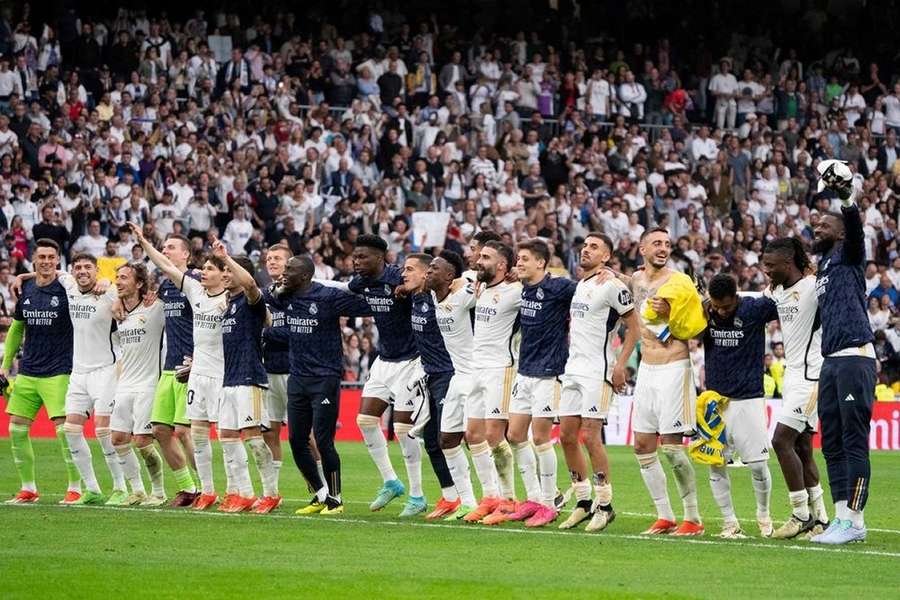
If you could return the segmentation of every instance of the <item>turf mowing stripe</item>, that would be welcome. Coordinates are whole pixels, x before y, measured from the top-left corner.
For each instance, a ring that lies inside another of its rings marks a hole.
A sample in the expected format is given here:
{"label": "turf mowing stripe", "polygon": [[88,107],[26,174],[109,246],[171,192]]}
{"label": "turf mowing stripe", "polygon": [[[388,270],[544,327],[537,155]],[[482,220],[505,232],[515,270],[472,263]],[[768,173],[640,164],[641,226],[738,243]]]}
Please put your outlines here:
{"label": "turf mowing stripe", "polygon": [[[616,511],[617,517],[640,518],[656,518],[657,514],[625,511],[620,512]],[[867,527],[867,531],[879,533],[900,534],[900,530]],[[305,504],[309,502],[309,498],[283,498],[284,502]],[[366,501],[356,500],[344,500],[343,504],[364,505],[369,505],[370,503]],[[720,517],[704,518],[704,522],[723,522],[724,520]],[[46,494],[42,493],[41,496],[50,498],[55,497],[63,497],[63,494],[58,494],[54,493]],[[40,504],[37,506],[53,506],[46,504]],[[96,508],[116,508],[114,507],[93,507]],[[120,507],[124,509],[130,507]]]}
{"label": "turf mowing stripe", "polygon": [[[349,517],[305,516],[299,515],[268,514],[253,516],[260,518],[283,519],[369,525],[383,525],[395,527],[439,528],[460,531],[483,531],[513,534],[525,534],[558,536],[589,535],[602,539],[622,539],[648,542],[679,543],[713,546],[746,547],[843,554],[867,555],[894,558],[900,558],[900,553],[870,550],[856,550],[849,548],[838,548],[808,545],[785,545],[776,543],[768,544],[752,542],[733,542],[670,536],[649,536],[630,534],[616,534],[610,533],[588,534],[577,531],[564,532],[556,530],[522,529],[510,529],[499,527],[468,528],[463,525],[453,525],[430,523],[370,520]],[[50,505],[30,505],[67,510],[91,509],[98,510],[144,512],[172,516],[183,516],[186,511],[132,507],[112,507],[76,505],[72,506]],[[244,515],[201,511],[191,511],[191,513],[211,517],[240,518]],[[29,505],[4,505],[10,508]]]}

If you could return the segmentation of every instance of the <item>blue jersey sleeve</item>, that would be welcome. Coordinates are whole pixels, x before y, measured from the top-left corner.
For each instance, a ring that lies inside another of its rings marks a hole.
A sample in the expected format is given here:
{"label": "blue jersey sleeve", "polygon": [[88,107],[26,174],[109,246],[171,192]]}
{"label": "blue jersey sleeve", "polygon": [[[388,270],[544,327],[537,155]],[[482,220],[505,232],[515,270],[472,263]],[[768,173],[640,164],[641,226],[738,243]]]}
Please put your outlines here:
{"label": "blue jersey sleeve", "polygon": [[369,304],[363,297],[350,293],[335,289],[334,294],[335,309],[338,314],[342,316],[353,317],[361,317],[372,316],[372,312]]}
{"label": "blue jersey sleeve", "polygon": [[766,323],[778,319],[777,305],[771,298],[765,297],[756,297],[754,298],[745,298],[742,302],[748,302],[751,308],[750,313],[755,320],[761,323]]}
{"label": "blue jersey sleeve", "polygon": [[858,207],[855,204],[848,207],[841,207],[844,223],[845,237],[842,248],[845,262],[850,265],[860,265],[864,262],[865,256],[865,240],[862,222]]}

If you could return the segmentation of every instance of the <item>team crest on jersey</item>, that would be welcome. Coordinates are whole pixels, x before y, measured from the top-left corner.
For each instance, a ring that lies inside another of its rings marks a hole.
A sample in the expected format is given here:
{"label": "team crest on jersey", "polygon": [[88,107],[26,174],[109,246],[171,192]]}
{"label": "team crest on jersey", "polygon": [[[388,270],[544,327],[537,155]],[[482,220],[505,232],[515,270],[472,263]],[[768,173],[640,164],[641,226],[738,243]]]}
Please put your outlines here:
{"label": "team crest on jersey", "polygon": [[236,304],[232,304],[230,310],[230,314],[232,314],[232,315],[236,313],[237,306]]}
{"label": "team crest on jersey", "polygon": [[825,261],[822,265],[821,269],[823,270],[827,269],[830,264],[831,257],[825,260]]}
{"label": "team crest on jersey", "polygon": [[318,313],[318,308],[315,302],[314,302],[310,304],[309,309],[309,313],[314,315]]}
{"label": "team crest on jersey", "polygon": [[494,294],[492,298],[492,303],[494,304],[498,304],[500,300],[500,294],[498,293],[496,294]]}
{"label": "team crest on jersey", "polygon": [[626,289],[621,289],[618,295],[618,302],[622,305],[628,305],[633,303],[633,298],[630,291]]}
{"label": "team crest on jersey", "polygon": [[743,325],[742,319],[738,318],[735,318],[734,321],[734,325],[739,328],[744,326]]}
{"label": "team crest on jersey", "polygon": [[59,301],[58,297],[54,296],[52,296],[50,301],[50,305],[53,307],[58,307],[59,305]]}
{"label": "team crest on jersey", "polygon": [[790,295],[791,299],[796,302],[799,302],[800,298],[800,293],[797,291],[792,291]]}
{"label": "team crest on jersey", "polygon": [[146,323],[146,317],[142,315],[139,315],[138,317],[138,321],[142,324]]}
{"label": "team crest on jersey", "polygon": [[425,313],[426,312],[428,311],[428,307],[427,303],[423,302],[420,307],[421,312]]}
{"label": "team crest on jersey", "polygon": [[390,295],[392,290],[391,289],[389,285],[385,284],[384,287],[384,292],[386,295]]}
{"label": "team crest on jersey", "polygon": [[544,293],[542,289],[540,288],[539,287],[536,293],[536,296],[538,300],[543,300],[544,298]]}

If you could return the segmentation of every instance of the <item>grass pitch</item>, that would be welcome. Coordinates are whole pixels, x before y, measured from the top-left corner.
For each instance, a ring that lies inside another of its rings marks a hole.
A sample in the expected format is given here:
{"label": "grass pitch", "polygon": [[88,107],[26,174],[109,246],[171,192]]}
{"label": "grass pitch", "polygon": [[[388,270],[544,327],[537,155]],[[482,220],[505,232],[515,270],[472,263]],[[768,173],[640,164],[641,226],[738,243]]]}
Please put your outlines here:
{"label": "grass pitch", "polygon": [[[195,513],[188,510],[57,506],[66,482],[55,439],[34,441],[41,499],[37,506],[0,506],[0,598],[222,598],[226,597],[357,598],[756,598],[835,597],[900,598],[900,524],[893,517],[900,502],[900,453],[874,452],[871,498],[867,511],[868,543],[828,549],[800,541],[779,542],[758,537],[750,475],[746,469],[731,469],[736,511],[751,539],[726,542],[715,537],[721,523],[706,480],[707,468],[697,465],[701,507],[709,533],[699,538],[646,537],[638,535],[653,519],[653,508],[629,448],[610,448],[616,520],[604,533],[560,532],[555,525],[535,531],[516,523],[497,527],[397,519],[403,501],[397,500],[380,513],[369,513],[368,504],[381,482],[362,444],[340,443],[346,511],[342,517],[297,517],[292,511],[308,502],[308,494],[286,446],[281,482],[285,505],[273,515]],[[7,440],[0,440],[0,494],[8,498],[19,488]],[[778,523],[790,514],[786,493],[777,463],[773,458],[773,516]],[[97,473],[108,492],[110,479],[98,446],[91,442]],[[440,494],[426,460],[423,468],[430,505]],[[392,459],[401,478],[404,471],[397,444],[391,443]],[[225,489],[221,456],[216,454],[217,487]],[[680,515],[680,503],[670,474],[670,494]],[[566,488],[564,461],[560,452],[560,488]],[[174,495],[172,476],[167,472],[168,494]]]}

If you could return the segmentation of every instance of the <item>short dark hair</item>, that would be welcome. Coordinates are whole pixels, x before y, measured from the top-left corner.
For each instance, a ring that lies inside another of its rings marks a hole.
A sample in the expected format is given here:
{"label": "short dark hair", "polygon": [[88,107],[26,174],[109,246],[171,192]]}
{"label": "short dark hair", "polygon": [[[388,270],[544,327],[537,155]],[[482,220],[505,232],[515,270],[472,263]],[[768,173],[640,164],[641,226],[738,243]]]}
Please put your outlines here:
{"label": "short dark hair", "polygon": [[504,258],[507,264],[507,270],[511,270],[515,263],[515,256],[511,247],[497,240],[490,240],[485,243],[483,247],[494,249],[503,258]]}
{"label": "short dark hair", "polygon": [[357,248],[364,247],[373,249],[383,254],[387,254],[388,247],[387,243],[380,236],[369,234],[359,235],[354,246]]}
{"label": "short dark hair", "polygon": [[255,279],[256,271],[255,267],[253,263],[248,257],[243,255],[241,255],[232,257],[232,260],[249,273]]}
{"label": "short dark hair", "polygon": [[191,246],[191,242],[185,235],[176,233],[171,233],[166,236],[166,240],[174,239],[182,242],[186,250],[190,251]]}
{"label": "short dark hair", "polygon": [[663,233],[669,236],[669,230],[663,227],[654,227],[644,231],[640,237],[641,243],[645,238],[654,233]]}
{"label": "short dark hair", "polygon": [[472,239],[478,243],[483,246],[490,241],[499,241],[503,238],[496,232],[491,230],[483,230],[478,232],[474,235]]}
{"label": "short dark hair", "polygon": [[416,260],[426,266],[430,264],[434,257],[431,255],[423,253],[414,253],[407,255],[406,260],[412,259]]}
{"label": "short dark hair", "polygon": [[78,262],[85,261],[89,262],[96,266],[97,264],[97,259],[92,255],[88,253],[84,252],[80,252],[72,257],[71,264],[74,265]]}
{"label": "short dark hair", "polygon": [[601,240],[606,246],[610,252],[613,252],[615,248],[613,243],[610,237],[606,234],[599,232],[593,231],[588,233],[585,237],[585,239],[590,238],[595,238]]}
{"label": "short dark hair", "polygon": [[731,298],[737,295],[737,283],[733,276],[726,273],[719,273],[712,278],[709,284],[708,290],[710,297],[716,300],[722,300],[726,298]]}
{"label": "short dark hair", "polygon": [[143,297],[149,288],[149,273],[146,265],[140,262],[132,261],[119,266],[116,270],[117,274],[122,269],[127,268],[131,269],[138,284],[138,292],[140,297]]}
{"label": "short dark hair", "polygon": [[519,251],[524,250],[528,251],[537,258],[543,260],[545,264],[545,268],[549,266],[550,252],[546,243],[538,239],[533,239],[519,243],[518,248]]}
{"label": "short dark hair", "polygon": [[454,268],[454,278],[460,278],[465,270],[463,258],[458,253],[451,250],[443,250],[438,256],[448,262]]}
{"label": "short dark hair", "polygon": [[58,243],[52,239],[46,238],[40,238],[35,242],[35,246],[39,248],[42,247],[49,248],[53,248],[56,252],[58,256],[60,252],[60,247]]}
{"label": "short dark hair", "polygon": [[210,253],[203,256],[202,264],[209,262],[219,270],[224,271],[226,265],[223,259],[211,253]]}

